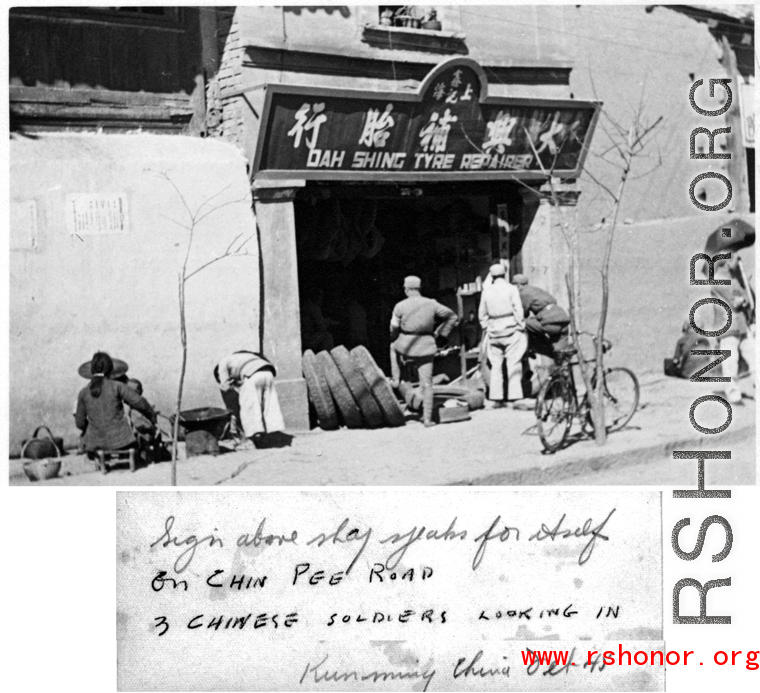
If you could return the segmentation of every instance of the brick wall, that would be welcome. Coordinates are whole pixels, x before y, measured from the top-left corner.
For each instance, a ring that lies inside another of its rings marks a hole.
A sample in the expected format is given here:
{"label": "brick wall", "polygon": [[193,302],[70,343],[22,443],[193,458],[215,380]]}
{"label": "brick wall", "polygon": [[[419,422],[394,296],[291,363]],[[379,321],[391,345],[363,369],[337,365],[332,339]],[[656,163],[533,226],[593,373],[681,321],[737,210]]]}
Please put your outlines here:
{"label": "brick wall", "polygon": [[209,99],[209,107],[217,108],[220,112],[218,121],[209,130],[209,136],[221,137],[242,148],[244,139],[243,111],[245,104],[242,97],[225,98],[227,95],[242,88],[242,63],[245,48],[241,40],[238,22],[233,8],[220,8],[217,18],[220,64],[219,70],[215,78],[215,85]]}

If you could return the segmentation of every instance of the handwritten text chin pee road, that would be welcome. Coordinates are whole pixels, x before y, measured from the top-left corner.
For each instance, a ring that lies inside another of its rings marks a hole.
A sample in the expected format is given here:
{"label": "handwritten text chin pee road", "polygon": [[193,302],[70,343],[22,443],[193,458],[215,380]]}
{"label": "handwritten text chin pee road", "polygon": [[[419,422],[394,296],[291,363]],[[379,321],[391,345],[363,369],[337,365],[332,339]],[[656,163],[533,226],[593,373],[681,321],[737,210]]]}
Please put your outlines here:
{"label": "handwritten text chin pee road", "polygon": [[327,546],[344,547],[350,551],[350,562],[345,571],[348,575],[373,541],[388,553],[384,557],[384,565],[389,570],[395,570],[412,546],[425,542],[443,542],[461,550],[468,546],[475,545],[471,568],[476,571],[482,563],[489,545],[524,541],[575,542],[578,548],[578,564],[583,565],[591,558],[597,540],[610,541],[604,529],[615,511],[613,507],[600,522],[591,517],[579,520],[570,520],[565,512],[551,522],[544,522],[537,526],[523,528],[508,524],[499,514],[483,531],[473,532],[459,525],[455,516],[446,527],[416,526],[406,530],[381,533],[370,526],[360,527],[345,518],[327,531],[302,533],[294,529],[276,533],[269,528],[276,522],[265,517],[260,519],[255,530],[236,533],[231,537],[219,535],[217,528],[205,535],[183,533],[174,525],[180,525],[172,514],[166,518],[162,534],[150,545],[151,549],[181,549],[174,562],[174,571],[179,574],[189,567],[198,552],[223,549],[231,544],[240,548],[262,548],[323,547]]}

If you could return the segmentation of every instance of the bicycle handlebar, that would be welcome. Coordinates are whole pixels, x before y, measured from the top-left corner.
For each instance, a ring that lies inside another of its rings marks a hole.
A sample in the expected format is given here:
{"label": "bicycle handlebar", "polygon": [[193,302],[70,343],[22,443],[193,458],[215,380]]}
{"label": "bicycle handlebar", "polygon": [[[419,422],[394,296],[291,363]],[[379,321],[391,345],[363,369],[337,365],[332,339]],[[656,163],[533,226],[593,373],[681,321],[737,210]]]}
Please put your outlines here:
{"label": "bicycle handlebar", "polygon": [[[602,340],[602,349],[603,353],[607,353],[612,347],[612,342],[604,337]],[[593,342],[596,343],[598,337],[594,334],[586,331],[578,331],[576,334],[579,336],[584,334],[591,337]]]}

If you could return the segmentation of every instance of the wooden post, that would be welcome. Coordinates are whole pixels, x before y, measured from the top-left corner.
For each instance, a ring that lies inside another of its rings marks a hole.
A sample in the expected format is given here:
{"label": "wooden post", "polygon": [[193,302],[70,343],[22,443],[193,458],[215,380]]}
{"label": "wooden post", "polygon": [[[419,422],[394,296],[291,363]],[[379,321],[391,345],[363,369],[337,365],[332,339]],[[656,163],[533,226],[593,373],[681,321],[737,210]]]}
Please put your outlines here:
{"label": "wooden post", "polygon": [[458,227],[455,232],[456,273],[457,289],[457,311],[459,320],[458,327],[460,342],[460,369],[463,382],[466,387],[466,350],[464,340],[464,329],[463,325],[464,315],[464,311],[462,293],[462,275],[460,269],[460,237]]}
{"label": "wooden post", "polygon": [[459,320],[460,350],[460,367],[462,380],[464,385],[467,385],[466,347],[464,336],[464,310],[461,286],[457,288],[457,304]]}
{"label": "wooden post", "polygon": [[294,431],[309,431],[309,421],[307,392],[301,364],[301,343],[295,220],[293,203],[296,190],[306,185],[303,180],[255,180],[253,184],[256,222],[258,227],[260,300],[259,313],[259,347],[275,364],[278,372],[277,385],[278,396],[287,429]]}

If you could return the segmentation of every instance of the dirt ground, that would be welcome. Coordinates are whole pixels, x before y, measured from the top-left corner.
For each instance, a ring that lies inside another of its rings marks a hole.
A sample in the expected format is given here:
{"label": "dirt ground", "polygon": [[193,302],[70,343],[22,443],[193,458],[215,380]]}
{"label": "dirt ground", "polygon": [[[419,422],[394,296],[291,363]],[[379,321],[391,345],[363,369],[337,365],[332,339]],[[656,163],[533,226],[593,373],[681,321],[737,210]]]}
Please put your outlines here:
{"label": "dirt ground", "polygon": [[[672,449],[731,449],[735,444],[754,451],[755,399],[745,399],[745,404],[734,408],[732,424],[723,433],[709,436],[698,433],[689,423],[689,408],[696,397],[709,393],[706,386],[664,377],[651,377],[641,383],[640,406],[627,428],[609,436],[607,446],[599,447],[593,440],[579,439],[555,454],[544,454],[536,432],[533,412],[507,409],[474,411],[471,420],[425,428],[416,420],[394,429],[320,431],[294,436],[287,447],[262,450],[235,451],[215,456],[198,456],[178,462],[178,485],[341,485],[551,484],[581,478],[588,484],[613,484],[630,476],[626,469],[671,457]],[[106,485],[131,486],[169,485],[170,465],[166,463],[140,468],[132,474],[125,465],[104,475],[96,471],[93,463],[80,456],[67,456],[59,477],[45,482],[29,482],[23,474],[20,460],[11,460],[11,485]],[[749,463],[725,464],[734,485],[755,483],[754,454]],[[725,411],[720,405],[705,403],[695,415],[702,426],[717,426],[725,420]],[[693,463],[673,466],[672,482],[694,482]],[[753,385],[745,380],[746,393],[754,397]],[[659,483],[642,477],[637,483]]]}

